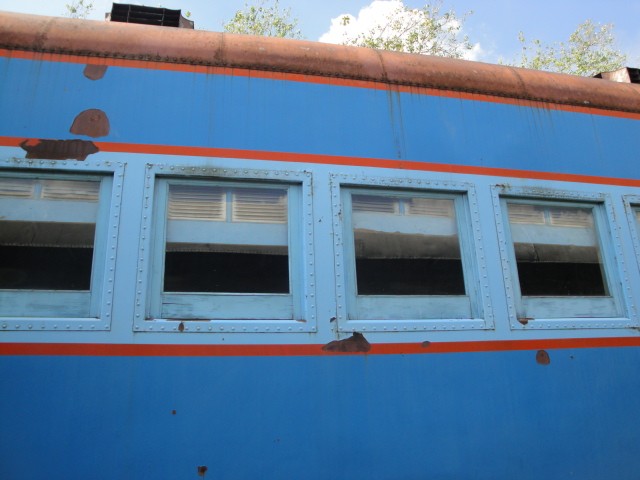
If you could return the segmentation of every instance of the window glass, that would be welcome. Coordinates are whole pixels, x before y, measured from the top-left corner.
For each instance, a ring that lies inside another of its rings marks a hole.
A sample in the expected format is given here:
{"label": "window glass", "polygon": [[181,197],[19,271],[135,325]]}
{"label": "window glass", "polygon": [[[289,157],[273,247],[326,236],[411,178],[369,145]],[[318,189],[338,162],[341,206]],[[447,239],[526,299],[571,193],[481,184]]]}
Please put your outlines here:
{"label": "window glass", "polygon": [[352,221],[355,255],[357,295],[465,295],[465,288],[454,204],[454,200],[447,198],[432,198],[417,196],[393,196],[353,193],[352,198]]}
{"label": "window glass", "polygon": [[243,293],[289,294],[288,197],[287,188],[269,188],[236,186],[169,184],[165,251],[164,292]]}
{"label": "window glass", "polygon": [[533,204],[508,201],[507,205],[521,294],[527,296],[609,296],[594,219],[593,208],[589,206],[558,206],[539,203]]}
{"label": "window glass", "polygon": [[78,180],[63,180],[1,177],[0,185],[0,289],[89,291],[91,287],[91,277],[100,185],[100,181]]}

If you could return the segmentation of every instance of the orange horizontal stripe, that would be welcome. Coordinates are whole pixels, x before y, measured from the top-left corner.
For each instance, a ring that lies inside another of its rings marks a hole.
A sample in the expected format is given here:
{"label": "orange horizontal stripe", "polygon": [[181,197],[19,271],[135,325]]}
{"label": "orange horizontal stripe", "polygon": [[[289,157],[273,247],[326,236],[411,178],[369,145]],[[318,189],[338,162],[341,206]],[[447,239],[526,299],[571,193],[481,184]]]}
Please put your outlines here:
{"label": "orange horizontal stripe", "polygon": [[[206,357],[229,356],[315,356],[360,355],[364,353],[340,353],[323,351],[320,344],[300,345],[289,344],[283,345],[187,345],[165,344],[139,345],[131,344],[17,343],[0,343],[0,356],[98,356],[161,357]],[[489,341],[372,344],[368,355],[409,354],[432,354],[511,351],[565,349],[633,347],[640,347],[640,337],[616,337],[612,338],[586,338]]]}
{"label": "orange horizontal stripe", "polygon": [[[640,187],[640,180],[611,177],[500,168],[461,165],[405,160],[396,160],[375,158],[299,153],[205,147],[105,142],[94,142],[101,152],[172,155],[181,156],[214,157],[316,164],[355,166],[378,168],[386,168],[411,171],[422,171],[531,179],[636,187]],[[20,137],[0,137],[0,146],[19,147],[24,140],[39,140]],[[35,164],[41,160],[32,160]]]}
{"label": "orange horizontal stripe", "polygon": [[47,61],[80,64],[104,65],[108,66],[182,72],[255,78],[369,89],[461,99],[513,105],[524,107],[565,111],[569,112],[640,120],[640,114],[636,113],[603,109],[573,105],[560,104],[469,92],[384,83],[375,81],[282,72],[274,72],[237,68],[208,66],[145,60],[123,59],[27,51],[0,49],[0,57],[15,58],[37,61]]}

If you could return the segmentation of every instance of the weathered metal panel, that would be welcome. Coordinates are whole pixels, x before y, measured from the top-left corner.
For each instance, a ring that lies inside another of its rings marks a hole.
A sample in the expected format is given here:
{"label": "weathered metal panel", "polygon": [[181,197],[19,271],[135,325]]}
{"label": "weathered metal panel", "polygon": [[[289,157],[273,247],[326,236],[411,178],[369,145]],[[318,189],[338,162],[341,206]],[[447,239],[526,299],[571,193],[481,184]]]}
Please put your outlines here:
{"label": "weathered metal panel", "polygon": [[[627,158],[628,152],[640,149],[637,120],[630,119],[431,95],[228,75],[179,72],[111,66],[102,79],[93,82],[84,76],[82,64],[3,58],[1,104],[5,113],[0,120],[0,128],[5,137],[70,140],[81,137],[85,140],[147,145],[168,145],[354,157],[551,172],[634,178],[638,175],[632,162],[610,162],[611,158]],[[74,127],[77,116],[83,111],[94,112],[101,111],[104,118],[98,138],[85,135]]]}
{"label": "weathered metal panel", "polygon": [[[325,76],[431,88],[555,103],[634,112],[640,112],[640,86],[586,78],[430,56],[414,55],[313,42],[179,29],[157,29],[152,26],[87,21],[9,13],[0,14],[0,48],[48,53],[61,53],[79,55],[88,53],[92,56],[235,68],[263,71]],[[90,37],[91,45],[86,45]]]}
{"label": "weathered metal panel", "polygon": [[[550,365],[539,364],[536,351],[396,356],[177,358],[137,357],[36,357],[2,358],[0,373],[4,389],[12,394],[0,396],[0,407],[6,412],[0,432],[0,450],[12,453],[0,463],[1,478],[45,479],[62,473],[71,478],[197,478],[197,466],[207,466],[207,478],[226,479],[251,478],[449,478],[502,479],[577,478],[588,480],[637,478],[636,447],[640,442],[635,394],[640,388],[635,366],[640,362],[640,349],[549,350]],[[610,369],[617,371],[615,379],[596,373]]]}
{"label": "weathered metal panel", "polygon": [[[148,27],[0,14],[0,54],[0,167],[3,171],[100,173],[114,176],[105,276],[104,331],[53,319],[0,321],[0,445],[1,478],[305,478],[527,478],[636,479],[640,432],[638,408],[640,348],[635,307],[640,302],[637,236],[622,199],[640,196],[640,180],[631,152],[640,151],[639,87],[494,66],[336,46],[199,32],[158,31]],[[145,317],[151,259],[148,239],[154,224],[154,175],[293,184],[307,182],[299,225],[306,301],[299,328],[276,333],[271,322],[245,331],[241,322],[169,320],[140,332],[133,329],[153,323]],[[345,318],[341,187],[460,192],[462,184],[474,186],[469,208],[471,231],[478,241],[467,248],[481,259],[477,274],[483,318],[465,322],[416,331],[384,320],[355,332]],[[492,191],[516,191],[519,187],[540,197],[605,203],[615,278],[621,286],[622,318],[541,326],[509,325],[513,302],[499,229],[503,227]]]}

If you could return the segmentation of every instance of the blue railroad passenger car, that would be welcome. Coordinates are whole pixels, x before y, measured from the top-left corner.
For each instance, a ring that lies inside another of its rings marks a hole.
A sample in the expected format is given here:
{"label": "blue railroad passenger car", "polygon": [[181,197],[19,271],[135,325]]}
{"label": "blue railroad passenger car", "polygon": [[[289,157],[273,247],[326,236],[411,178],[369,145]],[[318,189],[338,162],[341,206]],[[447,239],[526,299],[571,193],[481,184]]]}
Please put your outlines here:
{"label": "blue railroad passenger car", "polygon": [[567,479],[639,479],[640,304],[640,89],[638,85],[552,74],[493,65],[324,44],[148,26],[1,13],[0,22],[0,479],[255,479]]}

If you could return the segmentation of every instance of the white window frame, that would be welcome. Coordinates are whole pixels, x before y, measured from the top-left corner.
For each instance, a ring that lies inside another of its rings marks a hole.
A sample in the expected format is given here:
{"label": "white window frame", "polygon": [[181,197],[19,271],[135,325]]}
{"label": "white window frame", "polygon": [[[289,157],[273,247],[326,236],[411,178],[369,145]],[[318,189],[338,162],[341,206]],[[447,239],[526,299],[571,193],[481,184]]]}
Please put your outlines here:
{"label": "white window frame", "polygon": [[[479,211],[474,186],[468,183],[439,181],[416,177],[408,178],[397,178],[334,174],[331,179],[334,236],[338,330],[342,332],[428,331],[439,330],[486,330],[494,328],[494,321],[489,296],[484,251],[480,237]],[[445,198],[454,199],[466,294],[462,296],[397,295],[379,296],[362,296],[365,303],[374,303],[379,312],[375,318],[359,314],[359,299],[356,293],[355,255],[349,196],[354,193]],[[462,297],[466,297],[471,315],[460,318],[449,318],[441,314],[446,308],[447,302],[458,301]],[[398,303],[406,307],[404,315],[393,315]]]}
{"label": "white window frame", "polygon": [[[587,192],[526,187],[516,187],[500,184],[491,186],[500,251],[501,263],[505,284],[509,315],[509,322],[512,330],[519,330],[625,328],[636,326],[638,321],[630,315],[631,297],[625,295],[621,285],[626,273],[619,241],[613,241],[620,235],[618,226],[615,221],[612,202],[608,194]],[[511,200],[531,204],[553,206],[588,207],[592,209],[595,230],[599,247],[608,295],[599,297],[581,296],[534,296],[524,299],[520,292],[518,274],[506,203]],[[591,310],[595,311],[600,310],[604,312],[601,316],[587,316],[582,313]],[[613,315],[606,314],[607,302],[614,307]],[[540,316],[529,316],[537,310],[540,311]],[[529,315],[523,314],[526,307]]]}
{"label": "white window frame", "polygon": [[[11,159],[0,162],[0,175],[4,177],[21,178],[42,178],[58,180],[100,180],[99,200],[94,243],[90,291],[84,292],[45,290],[0,290],[0,331],[89,331],[110,330],[111,324],[114,284],[115,260],[117,245],[124,171],[125,165],[121,163],[98,161],[62,161]],[[17,309],[3,312],[1,305],[9,305],[17,298],[24,304],[29,304],[21,312]],[[76,308],[72,306],[84,302],[89,305],[85,308]]]}
{"label": "white window frame", "polygon": [[[311,194],[312,178],[310,172],[287,170],[263,170],[166,166],[147,163],[146,179],[139,251],[134,330],[141,332],[252,333],[283,332],[316,332],[316,317]],[[238,293],[162,293],[166,231],[166,186],[173,182],[183,185],[200,184],[240,187],[286,188],[288,192],[288,248],[290,293],[286,294]],[[177,307],[169,318],[163,318],[162,311],[163,296],[183,303],[183,307]],[[189,312],[191,306],[199,309],[195,314]],[[202,316],[205,311],[211,314]]]}
{"label": "white window frame", "polygon": [[623,195],[623,201],[630,229],[631,235],[635,253],[638,261],[638,265],[640,265],[640,224],[636,217],[636,212],[640,211],[640,195]]}

